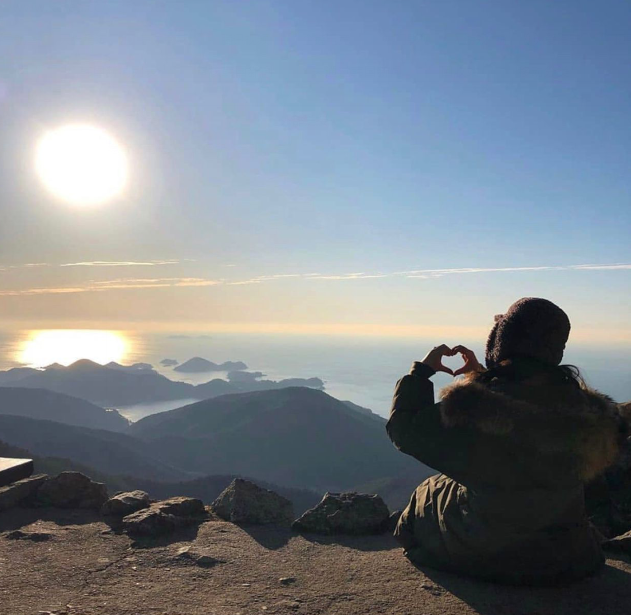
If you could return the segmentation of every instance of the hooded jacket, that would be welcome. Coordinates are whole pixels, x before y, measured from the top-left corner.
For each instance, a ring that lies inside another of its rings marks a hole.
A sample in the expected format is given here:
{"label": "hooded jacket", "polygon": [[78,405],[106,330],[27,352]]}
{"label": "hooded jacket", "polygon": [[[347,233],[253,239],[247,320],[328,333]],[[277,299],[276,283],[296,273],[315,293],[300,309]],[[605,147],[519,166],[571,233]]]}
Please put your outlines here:
{"label": "hooded jacket", "polygon": [[584,485],[616,461],[622,440],[620,415],[616,405],[607,397],[562,376],[562,372],[527,358],[501,362],[501,376],[484,383],[476,374],[443,389],[440,403],[434,403],[433,383],[428,379],[435,372],[425,364],[415,363],[411,373],[397,383],[387,431],[396,448],[443,473],[420,484],[400,518],[395,534],[414,563],[501,582],[521,584],[555,584],[573,581],[593,573],[605,562],[599,540],[585,513]]}

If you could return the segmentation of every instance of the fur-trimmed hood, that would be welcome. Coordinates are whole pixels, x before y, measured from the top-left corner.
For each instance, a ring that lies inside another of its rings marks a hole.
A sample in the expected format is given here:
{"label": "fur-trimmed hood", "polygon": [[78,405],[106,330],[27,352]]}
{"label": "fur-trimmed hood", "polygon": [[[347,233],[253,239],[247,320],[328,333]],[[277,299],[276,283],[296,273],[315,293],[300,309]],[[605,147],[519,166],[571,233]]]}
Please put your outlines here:
{"label": "fur-trimmed hood", "polygon": [[618,407],[610,398],[594,390],[569,383],[551,382],[543,373],[519,382],[494,380],[487,384],[478,382],[475,375],[456,382],[441,390],[441,420],[445,427],[465,427],[485,433],[527,442],[535,454],[568,454],[574,457],[579,477],[583,482],[588,482],[616,462],[625,438],[626,424]]}

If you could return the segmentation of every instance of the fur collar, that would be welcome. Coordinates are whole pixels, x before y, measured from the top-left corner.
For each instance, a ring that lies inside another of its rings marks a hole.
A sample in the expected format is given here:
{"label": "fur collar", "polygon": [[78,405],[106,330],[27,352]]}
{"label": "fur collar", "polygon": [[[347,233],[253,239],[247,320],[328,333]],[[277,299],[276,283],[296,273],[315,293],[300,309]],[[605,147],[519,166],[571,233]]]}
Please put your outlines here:
{"label": "fur collar", "polygon": [[587,482],[616,462],[625,437],[621,412],[611,399],[595,390],[547,380],[543,373],[518,382],[493,381],[487,385],[476,382],[474,377],[457,381],[441,391],[441,419],[445,428],[463,427],[525,443],[534,454],[551,454],[568,453],[575,459],[580,479]]}

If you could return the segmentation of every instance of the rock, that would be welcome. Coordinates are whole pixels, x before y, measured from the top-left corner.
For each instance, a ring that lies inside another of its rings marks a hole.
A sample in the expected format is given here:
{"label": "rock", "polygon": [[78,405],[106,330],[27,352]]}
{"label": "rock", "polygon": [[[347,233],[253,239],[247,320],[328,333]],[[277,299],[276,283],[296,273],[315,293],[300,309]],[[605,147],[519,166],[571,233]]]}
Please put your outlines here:
{"label": "rock", "polygon": [[123,518],[123,526],[126,531],[131,534],[145,536],[157,536],[172,532],[179,526],[184,524],[179,523],[178,519],[175,515],[165,514],[158,509],[153,507],[149,507],[128,515]]}
{"label": "rock", "polygon": [[177,557],[189,559],[193,561],[198,565],[204,567],[211,567],[221,563],[225,563],[224,561],[214,557],[205,551],[193,546],[181,547],[177,552]]}
{"label": "rock", "polygon": [[175,497],[166,500],[154,503],[148,507],[126,516],[122,519],[124,529],[131,534],[146,536],[156,536],[172,532],[178,528],[194,524],[206,518],[206,512],[202,501],[198,499],[185,497]]}
{"label": "rock", "polygon": [[108,516],[118,516],[123,517],[145,508],[149,507],[151,502],[148,494],[143,491],[138,490],[134,491],[120,493],[114,496],[107,501],[103,505],[101,509],[101,514]]}
{"label": "rock", "polygon": [[282,585],[290,585],[296,582],[296,578],[294,577],[281,577],[278,582]]}
{"label": "rock", "polygon": [[627,554],[631,555],[631,531],[630,531],[623,534],[615,537],[602,543],[603,548],[610,551],[623,552]]}
{"label": "rock", "polygon": [[211,505],[212,511],[223,519],[234,523],[249,524],[271,524],[290,525],[294,518],[292,502],[270,490],[264,489],[249,481],[242,479],[234,479],[231,484],[227,487]]}
{"label": "rock", "polygon": [[153,505],[161,510],[164,514],[170,514],[181,517],[192,517],[205,515],[206,511],[203,502],[199,499],[188,497],[173,497],[168,499],[158,502]]}
{"label": "rock", "polygon": [[100,509],[108,498],[106,486],[102,483],[95,482],[80,472],[62,472],[56,477],[49,479],[39,489],[37,495],[39,502],[45,505],[63,508]]}
{"label": "rock", "polygon": [[50,540],[53,536],[52,534],[45,532],[40,532],[36,531],[30,532],[25,532],[21,530],[16,530],[8,532],[3,536],[7,539],[14,540],[30,540],[36,542],[41,542]]}
{"label": "rock", "polygon": [[326,493],[321,502],[313,508],[307,511],[292,524],[293,528],[299,531],[328,535],[333,534],[349,534],[353,535],[381,533],[386,530],[390,514],[388,509],[381,497],[375,494],[339,493]]}
{"label": "rock", "polygon": [[37,493],[41,486],[48,480],[48,475],[40,474],[17,481],[9,485],[0,488],[0,512],[11,508],[21,503],[29,503],[34,500]]}

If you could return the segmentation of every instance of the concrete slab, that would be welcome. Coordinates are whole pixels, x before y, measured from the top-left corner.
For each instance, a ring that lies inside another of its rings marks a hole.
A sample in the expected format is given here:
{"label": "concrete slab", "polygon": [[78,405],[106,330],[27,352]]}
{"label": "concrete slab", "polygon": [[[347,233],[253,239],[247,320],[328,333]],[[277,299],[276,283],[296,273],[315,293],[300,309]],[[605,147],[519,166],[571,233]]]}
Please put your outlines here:
{"label": "concrete slab", "polygon": [[33,472],[33,460],[29,459],[4,458],[0,456],[0,487],[7,485],[14,482],[31,476]]}

